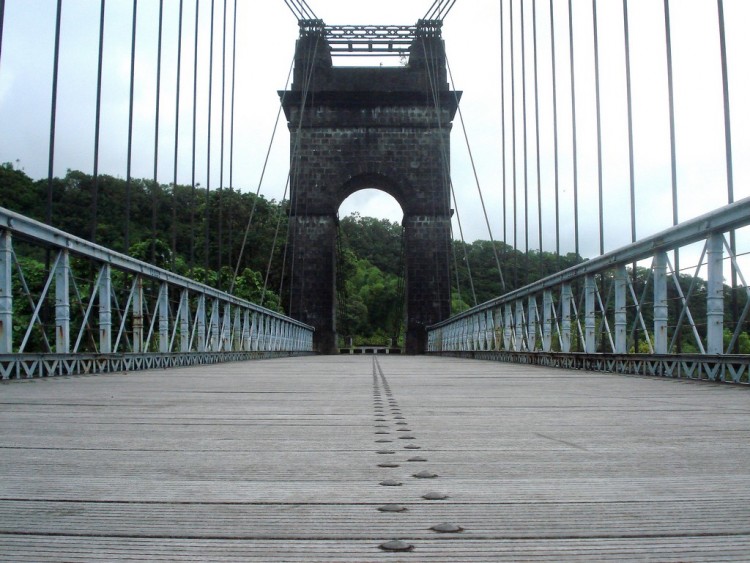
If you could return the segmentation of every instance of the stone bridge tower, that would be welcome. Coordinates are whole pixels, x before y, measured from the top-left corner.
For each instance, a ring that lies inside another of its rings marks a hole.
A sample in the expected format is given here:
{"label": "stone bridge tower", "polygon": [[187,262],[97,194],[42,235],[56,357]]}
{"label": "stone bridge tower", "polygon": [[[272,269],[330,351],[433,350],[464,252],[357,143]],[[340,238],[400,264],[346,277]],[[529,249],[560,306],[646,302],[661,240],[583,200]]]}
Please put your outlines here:
{"label": "stone bridge tower", "polygon": [[[302,20],[296,48],[293,84],[290,90],[280,93],[291,137],[290,263],[287,270],[291,272],[289,314],[315,327],[315,349],[322,353],[336,353],[336,258],[337,212],[343,200],[356,191],[366,188],[377,188],[396,198],[404,213],[406,352],[412,354],[426,351],[426,326],[450,316],[450,269],[451,219],[449,174],[451,125],[461,93],[449,90],[444,47],[440,34],[441,21],[421,21],[413,28],[363,28],[363,33],[346,35],[353,28],[329,28],[319,20]],[[406,41],[402,48],[408,55],[407,65],[394,67],[358,67],[334,66],[332,56],[341,50],[393,51]]]}

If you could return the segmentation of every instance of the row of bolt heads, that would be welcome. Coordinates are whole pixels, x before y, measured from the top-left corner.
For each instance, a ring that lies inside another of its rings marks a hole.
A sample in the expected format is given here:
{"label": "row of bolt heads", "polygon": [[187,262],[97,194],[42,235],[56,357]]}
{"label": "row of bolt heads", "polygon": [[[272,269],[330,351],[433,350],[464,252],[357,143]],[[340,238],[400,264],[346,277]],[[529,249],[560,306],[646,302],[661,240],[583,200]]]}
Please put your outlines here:
{"label": "row of bolt heads", "polygon": [[[414,550],[414,545],[402,540],[391,540],[378,545],[381,550],[392,552],[405,552]],[[429,528],[437,533],[457,533],[463,531],[462,527],[449,523],[442,523]],[[382,512],[405,512],[408,508],[397,504],[387,504],[377,509]],[[443,500],[449,498],[446,494],[432,491],[421,497],[426,500]],[[423,479],[437,478],[439,474],[424,470],[412,475],[416,478]],[[401,482],[394,479],[388,479],[379,483],[383,486],[402,486]],[[406,460],[410,462],[426,462],[426,458],[419,456],[414,456]],[[381,467],[396,468],[399,464],[391,462],[385,462],[377,465]],[[379,454],[392,454],[396,451],[384,449],[376,452]],[[419,446],[409,444],[404,449],[419,449]],[[413,435],[399,437],[401,439],[414,439]],[[390,389],[386,386],[386,395],[391,395]],[[388,433],[383,431],[377,431],[376,434],[383,434]],[[400,415],[393,418],[404,420]],[[404,421],[396,424],[405,425]],[[409,431],[404,428],[398,431]],[[377,419],[380,423],[386,421]]]}

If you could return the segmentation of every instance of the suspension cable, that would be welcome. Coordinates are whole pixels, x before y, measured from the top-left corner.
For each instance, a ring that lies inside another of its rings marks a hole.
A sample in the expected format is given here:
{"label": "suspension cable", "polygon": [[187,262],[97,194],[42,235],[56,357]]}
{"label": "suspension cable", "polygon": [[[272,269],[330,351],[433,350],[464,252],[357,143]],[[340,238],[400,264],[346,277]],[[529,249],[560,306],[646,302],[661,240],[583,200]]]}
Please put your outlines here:
{"label": "suspension cable", "polygon": [[[261,172],[257,188],[244,234],[229,290],[229,294],[233,291],[243,256],[253,218],[257,205],[257,201],[264,179],[271,151],[277,130],[283,106],[283,97],[278,111]],[[289,69],[285,87],[285,92],[287,91],[291,77],[294,64],[293,59]]]}
{"label": "suspension cable", "polygon": [[151,225],[151,263],[155,262],[157,230],[157,204],[158,168],[159,146],[160,104],[161,80],[162,52],[163,20],[163,0],[159,0],[158,32],[157,49],[157,59],[155,101],[154,138],[154,156],[152,206]]}
{"label": "suspension cable", "polygon": [[172,193],[172,230],[171,235],[173,263],[177,253],[177,190],[178,168],[179,140],[180,95],[181,71],[183,16],[183,0],[180,0],[178,18],[177,45],[176,70],[175,93],[175,117],[174,140],[173,174]]}
{"label": "suspension cable", "polygon": [[440,20],[444,19],[456,3],[456,0],[435,0],[422,19],[427,20]]}
{"label": "suspension cable", "polygon": [[[275,250],[279,232],[282,217],[281,213],[277,221],[267,267],[265,274],[264,282],[259,305],[263,306],[272,264],[273,257]],[[290,175],[288,175],[287,180],[282,198],[283,202],[286,198],[290,183]]]}
{"label": "suspension cable", "polygon": [[99,150],[100,140],[101,118],[102,79],[103,59],[104,32],[105,14],[105,0],[101,0],[100,9],[98,56],[97,85],[96,90],[95,121],[94,146],[93,181],[90,241],[96,242],[98,215],[99,170]]}
{"label": "suspension cable", "polygon": [[58,0],[56,14],[54,53],[53,66],[52,89],[50,119],[49,151],[47,189],[47,199],[46,218],[47,224],[51,225],[53,181],[54,162],[55,150],[55,138],[57,103],[58,78],[59,70],[59,53],[62,5],[62,0]]}
{"label": "suspension cable", "polygon": [[491,243],[496,264],[503,289],[504,291],[506,286],[500,263],[499,257],[495,243],[484,200],[482,191],[477,172],[473,155],[461,109],[458,103],[458,97],[456,92],[450,65],[446,56],[446,64],[451,84],[458,107],[458,114],[467,148],[473,173],[483,212]]}
{"label": "suspension cable", "polygon": [[[259,195],[262,185],[279,122],[289,84],[294,66],[294,56],[293,58],[288,73],[284,91],[277,114],[275,123],[267,151],[255,196],[244,234],[243,239],[230,286],[229,293],[233,291],[239,271],[240,265],[243,257],[247,239],[257,205]],[[316,41],[315,51],[309,59],[308,66],[304,82],[302,95],[305,102],[312,76],[312,72],[315,56],[317,52],[317,43]],[[295,160],[294,156],[297,151],[297,147],[299,140],[299,135],[293,149],[292,160]],[[303,113],[301,110],[299,128],[301,128]]]}
{"label": "suspension cable", "polygon": [[5,4],[5,0],[0,0],[0,62],[2,59],[2,46],[4,22]]}
{"label": "suspension cable", "polygon": [[131,213],[132,169],[132,153],[134,110],[135,63],[137,27],[137,0],[133,0],[132,25],[130,75],[129,100],[129,109],[128,126],[126,187],[124,252],[128,254],[130,246],[130,217]]}
{"label": "suspension cable", "polygon": [[[207,105],[207,137],[206,160],[206,203],[204,213],[204,217],[205,229],[204,227],[205,239],[204,244],[205,250],[204,263],[207,276],[210,269],[210,240],[211,208],[210,204],[211,172],[212,121],[213,91],[214,37],[215,0],[211,0],[210,13],[209,54],[209,71]],[[216,285],[219,287],[219,279],[217,275]],[[221,257],[219,254],[219,270],[221,263]]]}
{"label": "suspension cable", "polygon": [[317,20],[318,18],[305,0],[284,0],[285,3],[289,8],[298,20],[313,19]]}
{"label": "suspension cable", "polygon": [[[478,303],[468,256],[466,249],[465,240],[464,236],[458,208],[458,203],[456,198],[454,186],[452,180],[449,180],[456,214],[457,222],[459,229],[460,239],[461,239],[464,258],[467,268],[468,276],[474,304],[476,306]],[[457,281],[458,283],[458,273],[456,270]],[[459,290],[459,299],[460,297],[460,288]]]}

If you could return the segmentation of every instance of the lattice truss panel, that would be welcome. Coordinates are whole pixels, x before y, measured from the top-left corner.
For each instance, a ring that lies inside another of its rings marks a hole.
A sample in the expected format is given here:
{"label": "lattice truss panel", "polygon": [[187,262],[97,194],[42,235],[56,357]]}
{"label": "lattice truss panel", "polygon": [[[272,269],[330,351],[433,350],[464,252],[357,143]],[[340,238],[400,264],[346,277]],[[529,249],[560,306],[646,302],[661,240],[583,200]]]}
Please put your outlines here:
{"label": "lattice truss panel", "polygon": [[[627,373],[708,378],[748,383],[749,356],[732,354],[746,327],[750,305],[750,292],[738,258],[741,252],[733,252],[721,224],[734,213],[741,224],[748,224],[748,199],[569,269],[472,309],[430,328],[428,348],[433,352],[471,353],[476,356],[499,353],[504,360]],[[697,241],[702,246],[692,275],[680,277],[669,254]],[[725,284],[727,269],[733,271],[739,282],[736,288],[745,298],[736,323],[725,327],[725,316],[731,291]],[[637,267],[638,262],[649,263],[649,267]],[[706,319],[699,324],[695,318]]]}
{"label": "lattice truss panel", "polygon": [[[114,371],[200,364],[257,357],[269,354],[308,352],[312,350],[312,329],[290,318],[207,286],[95,245],[6,210],[0,210],[0,329],[0,374],[2,378]],[[50,267],[39,267],[45,261]]]}

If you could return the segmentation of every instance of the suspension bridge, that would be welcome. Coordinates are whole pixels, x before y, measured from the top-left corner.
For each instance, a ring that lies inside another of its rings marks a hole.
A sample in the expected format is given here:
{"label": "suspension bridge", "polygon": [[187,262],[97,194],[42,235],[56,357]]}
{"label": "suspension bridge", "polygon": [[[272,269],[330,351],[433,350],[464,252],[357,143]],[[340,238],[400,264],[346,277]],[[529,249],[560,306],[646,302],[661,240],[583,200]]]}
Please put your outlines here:
{"label": "suspension bridge", "polygon": [[[413,25],[329,24],[304,0],[278,3],[296,37],[287,82],[282,89],[257,81],[243,91],[243,80],[274,49],[275,33],[260,40],[268,51],[242,45],[257,30],[256,10],[237,0],[100,1],[87,8],[62,0],[43,6],[0,0],[0,558],[14,561],[243,560],[244,561],[746,561],[750,553],[750,294],[745,277],[750,239],[749,146],[743,0],[694,1],[501,0],[470,8],[452,0],[435,0]],[[391,195],[402,211],[401,308],[392,347],[404,353],[340,354],[348,335],[338,332],[345,299],[339,213],[344,201],[365,188]],[[472,61],[479,55],[491,105],[479,108],[498,177],[482,178],[484,151],[470,143],[472,90],[456,86],[451,22],[493,18],[476,25]],[[250,140],[254,122],[240,101],[266,88],[277,114],[269,148]],[[463,233],[485,226],[493,279],[475,277]],[[275,139],[289,133],[282,174],[273,178]],[[36,32],[50,39],[49,51],[23,43]],[[67,170],[82,157],[92,159],[91,174]],[[246,163],[255,162],[257,191],[241,195],[250,186]],[[113,146],[123,147],[122,168],[111,168]],[[51,95],[41,102],[31,84],[42,84]],[[261,195],[264,189],[280,202],[277,213]],[[479,303],[485,283],[497,296]],[[92,46],[76,42],[88,30]],[[494,29],[493,44],[478,29]]]}

